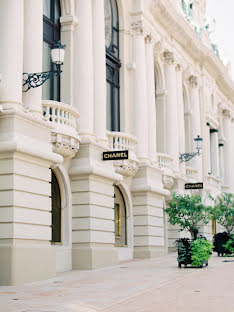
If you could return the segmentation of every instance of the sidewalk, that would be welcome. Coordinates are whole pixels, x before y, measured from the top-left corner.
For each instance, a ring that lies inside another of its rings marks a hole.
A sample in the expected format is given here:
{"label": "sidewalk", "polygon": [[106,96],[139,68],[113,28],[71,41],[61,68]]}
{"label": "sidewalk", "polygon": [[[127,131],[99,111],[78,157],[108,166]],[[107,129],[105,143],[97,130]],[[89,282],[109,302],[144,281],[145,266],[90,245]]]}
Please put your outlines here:
{"label": "sidewalk", "polygon": [[0,312],[105,312],[162,312],[166,311],[177,312],[209,312],[234,312],[234,258],[220,258],[214,255],[210,261],[208,267],[201,269],[177,269],[176,254],[170,255],[148,260],[136,260],[116,266],[92,271],[74,271],[66,273],[61,273],[55,278],[49,280],[27,284],[20,287],[0,287]]}

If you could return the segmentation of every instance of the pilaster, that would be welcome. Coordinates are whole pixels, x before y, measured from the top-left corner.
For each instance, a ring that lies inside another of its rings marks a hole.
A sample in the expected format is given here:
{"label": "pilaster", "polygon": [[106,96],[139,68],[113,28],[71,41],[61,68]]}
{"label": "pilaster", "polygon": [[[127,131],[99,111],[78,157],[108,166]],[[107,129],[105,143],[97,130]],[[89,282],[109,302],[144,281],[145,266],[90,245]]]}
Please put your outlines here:
{"label": "pilaster", "polygon": [[166,133],[166,153],[172,156],[174,161],[173,169],[177,172],[179,171],[179,143],[178,120],[178,109],[176,85],[176,76],[175,63],[174,54],[169,51],[165,51],[163,54],[165,73],[165,80],[167,92],[166,101],[166,126],[167,124]]}
{"label": "pilaster", "polygon": [[166,225],[164,209],[165,196],[169,195],[169,191],[163,188],[162,179],[162,171],[154,166],[150,166],[146,164],[140,164],[137,172],[133,180],[131,189],[133,204],[133,225],[134,247],[134,258],[152,258],[163,254],[167,252],[167,244],[165,223]]}
{"label": "pilaster", "polygon": [[[184,113],[184,105],[183,94],[182,75],[182,66],[179,64],[177,64],[176,69],[176,83],[177,87],[176,88],[177,92],[177,96],[178,116],[178,128],[179,134],[178,132],[179,144],[179,151],[180,153],[184,153],[185,151],[185,132]],[[183,174],[185,174],[185,164],[184,162],[180,164],[180,172]]]}
{"label": "pilaster", "polygon": [[75,60],[74,53],[75,49],[74,34],[78,24],[78,18],[74,15],[65,15],[60,18],[61,28],[61,39],[62,43],[66,45],[65,60],[64,58],[63,72],[61,75],[61,84],[63,87],[60,92],[61,94],[61,102],[72,105],[77,107],[78,105],[74,103],[74,98],[75,94],[74,89],[77,87],[74,82],[74,76],[76,71],[75,68]]}
{"label": "pilaster", "polygon": [[5,108],[10,108],[14,107],[17,109],[22,109],[22,84],[23,62],[23,29],[24,25],[23,21],[24,15],[24,1],[22,0],[17,1],[11,0],[2,0],[0,4],[0,39],[2,43],[0,51],[0,65],[2,77],[2,82],[0,85],[0,104]]}
{"label": "pilaster", "polygon": [[[199,134],[202,138],[201,131],[200,110],[199,89],[198,79],[196,76],[192,75],[189,78],[190,101],[192,113],[191,116],[191,130],[192,140],[190,141],[194,142],[194,138],[196,138]],[[198,172],[198,178],[200,178],[201,180],[202,174],[202,157],[200,156],[196,156],[198,157],[194,157],[191,161],[192,163],[192,167],[194,167]],[[192,150],[195,150],[195,146],[193,142]]]}
{"label": "pilaster", "polygon": [[93,68],[93,40],[92,33],[93,29],[92,24],[92,1],[90,0],[82,1],[84,0],[77,0],[76,5],[76,15],[79,21],[79,27],[77,27],[74,34],[75,38],[74,40],[75,44],[75,56],[74,69],[76,85],[74,89],[74,105],[79,111],[80,115],[79,130],[79,134],[82,136],[93,136]]}
{"label": "pilaster", "polygon": [[92,16],[93,38],[93,90],[94,94],[93,98],[94,102],[94,118],[93,123],[94,135],[100,140],[106,140],[106,62],[105,39],[105,34],[104,1],[102,0],[92,0]]}
{"label": "pilaster", "polygon": [[233,162],[232,153],[232,146],[231,139],[232,141],[231,134],[231,115],[230,111],[226,110],[223,111],[224,119],[224,134],[225,138],[224,153],[225,169],[224,167],[224,184],[230,187],[231,181],[231,173],[233,168],[232,166]]}
{"label": "pilaster", "polygon": [[133,73],[133,101],[134,105],[133,109],[134,123],[134,134],[138,140],[137,151],[137,155],[138,159],[143,161],[147,161],[148,157],[148,129],[146,126],[148,123],[147,95],[146,82],[146,65],[145,46],[145,42],[144,33],[141,23],[139,26],[135,25],[133,37],[132,47],[133,57],[133,61],[136,67]]}
{"label": "pilaster", "polygon": [[0,219],[0,283],[3,285],[15,285],[38,280],[50,278],[55,276],[55,250],[51,245],[51,188],[50,181],[51,175],[50,168],[52,164],[57,164],[63,161],[62,157],[52,152],[51,137],[50,127],[47,123],[35,118],[32,114],[13,110],[4,110],[0,116],[0,202],[0,208],[1,212]]}
{"label": "pilaster", "polygon": [[146,44],[145,43],[146,55],[146,68],[147,90],[147,95],[148,117],[148,154],[151,160],[155,162],[156,158],[156,115],[155,96],[154,65],[153,49],[153,45],[151,36],[147,36],[145,40]]}
{"label": "pilaster", "polygon": [[115,248],[114,211],[114,183],[122,180],[122,176],[115,173],[112,161],[103,162],[102,158],[103,146],[99,143],[94,143],[89,140],[83,141],[75,158],[72,160],[69,172],[71,180],[72,196],[73,200],[72,231],[72,265],[73,269],[95,269],[101,267],[117,264],[118,258],[117,249]]}
{"label": "pilaster", "polygon": [[[43,40],[43,18],[42,20],[43,12],[43,1],[39,0],[35,2],[28,0],[24,0],[24,47],[23,70],[24,73],[35,73],[42,72],[42,62]],[[40,115],[42,112],[41,100],[42,100],[42,86],[35,88],[28,89],[28,91],[23,93],[23,100],[24,106],[32,112]]]}

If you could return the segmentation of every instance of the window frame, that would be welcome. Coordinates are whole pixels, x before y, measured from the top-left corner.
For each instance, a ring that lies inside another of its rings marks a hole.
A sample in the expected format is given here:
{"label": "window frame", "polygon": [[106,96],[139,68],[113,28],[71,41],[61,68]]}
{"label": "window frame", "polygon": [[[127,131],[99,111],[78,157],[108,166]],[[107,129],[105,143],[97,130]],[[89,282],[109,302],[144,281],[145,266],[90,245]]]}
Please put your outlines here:
{"label": "window frame", "polygon": [[[110,45],[107,47],[106,45],[106,82],[110,84],[110,115],[105,118],[110,118],[110,127],[109,131],[115,131],[120,132],[120,71],[121,63],[119,57],[119,18],[117,0],[106,0],[110,2],[111,14],[111,38]],[[113,13],[113,4],[116,8],[116,26],[113,25],[114,20]],[[115,32],[117,39],[117,46],[114,42],[114,36]],[[115,55],[115,51],[117,51],[117,56]]]}
{"label": "window frame", "polygon": [[[54,45],[55,43],[61,39],[61,27],[60,22],[56,25],[55,16],[55,1],[57,1],[59,8],[59,16],[61,16],[61,10],[60,1],[58,0],[50,0],[50,11],[51,15],[50,18],[49,18],[43,14],[43,42],[47,43],[50,47]],[[48,100],[53,100],[60,101],[61,80],[59,75],[51,79],[47,82],[50,86],[50,99]],[[50,59],[50,71],[51,71],[55,70],[55,66]],[[57,94],[55,94],[55,83],[57,83]]]}

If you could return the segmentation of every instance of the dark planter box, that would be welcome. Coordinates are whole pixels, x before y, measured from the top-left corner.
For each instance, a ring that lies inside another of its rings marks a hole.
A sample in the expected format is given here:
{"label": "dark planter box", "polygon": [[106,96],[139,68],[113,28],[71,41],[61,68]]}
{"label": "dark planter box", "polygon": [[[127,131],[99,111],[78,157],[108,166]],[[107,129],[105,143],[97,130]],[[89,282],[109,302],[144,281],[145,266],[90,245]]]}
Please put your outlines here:
{"label": "dark planter box", "polygon": [[223,247],[230,238],[231,240],[231,235],[226,232],[221,232],[223,233],[218,233],[214,235],[213,239],[214,251],[216,251],[218,254],[218,256],[222,256],[226,254],[230,254],[231,253],[224,248],[226,247]]}
{"label": "dark planter box", "polygon": [[[182,268],[181,267],[183,264],[186,268],[189,265],[191,265],[193,261],[192,262],[191,253],[191,245],[193,241],[194,240],[186,239],[188,238],[184,238],[176,241],[177,248],[178,254],[178,267]],[[208,266],[208,261],[204,261],[202,265],[199,267],[203,267],[203,265]],[[181,243],[183,246],[183,252],[179,246]],[[184,250],[186,251],[184,256]],[[193,267],[192,265],[191,267]]]}

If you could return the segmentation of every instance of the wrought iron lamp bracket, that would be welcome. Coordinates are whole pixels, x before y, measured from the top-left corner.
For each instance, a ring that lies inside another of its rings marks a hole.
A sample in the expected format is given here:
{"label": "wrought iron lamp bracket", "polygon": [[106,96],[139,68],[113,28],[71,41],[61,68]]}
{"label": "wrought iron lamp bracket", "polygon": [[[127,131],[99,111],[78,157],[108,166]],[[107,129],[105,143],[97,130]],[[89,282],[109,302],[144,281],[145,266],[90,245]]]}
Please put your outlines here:
{"label": "wrought iron lamp bracket", "polygon": [[23,92],[27,92],[29,89],[39,87],[49,79],[51,79],[55,76],[59,76],[62,72],[59,65],[57,65],[57,70],[53,71],[42,72],[36,73],[23,73]]}
{"label": "wrought iron lamp bracket", "polygon": [[190,160],[195,157],[200,155],[200,150],[196,151],[198,152],[190,153],[181,153],[179,157],[180,163],[189,161]]}

